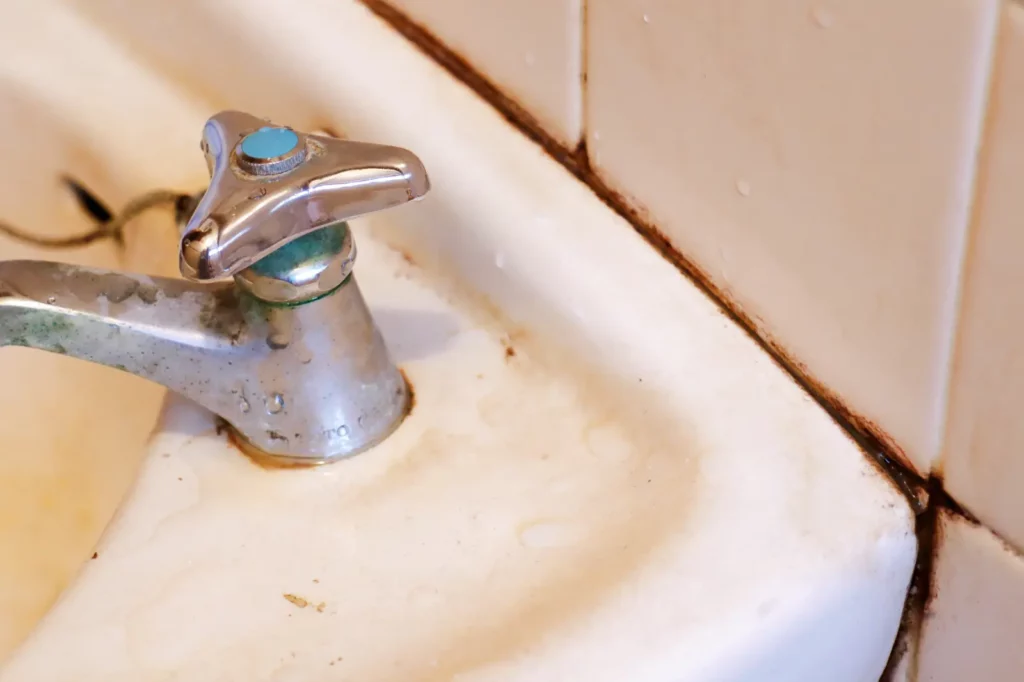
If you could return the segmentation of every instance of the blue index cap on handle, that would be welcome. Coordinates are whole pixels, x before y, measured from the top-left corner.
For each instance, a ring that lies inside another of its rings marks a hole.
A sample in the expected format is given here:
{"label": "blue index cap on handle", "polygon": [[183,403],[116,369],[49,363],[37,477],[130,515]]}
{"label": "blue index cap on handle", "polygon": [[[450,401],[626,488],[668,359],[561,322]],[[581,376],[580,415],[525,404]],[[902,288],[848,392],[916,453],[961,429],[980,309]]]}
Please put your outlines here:
{"label": "blue index cap on handle", "polygon": [[267,126],[247,135],[241,142],[241,150],[244,155],[255,160],[268,160],[284,156],[293,151],[299,144],[298,134],[287,128],[273,127]]}

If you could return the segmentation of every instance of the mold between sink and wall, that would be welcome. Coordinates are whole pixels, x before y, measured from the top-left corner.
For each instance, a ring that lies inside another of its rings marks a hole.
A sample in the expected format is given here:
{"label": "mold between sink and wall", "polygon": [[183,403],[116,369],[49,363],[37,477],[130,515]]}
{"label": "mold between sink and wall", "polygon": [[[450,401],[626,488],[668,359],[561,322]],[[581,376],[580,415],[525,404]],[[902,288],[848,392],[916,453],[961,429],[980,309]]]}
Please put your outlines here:
{"label": "mold between sink and wall", "polygon": [[[934,474],[919,468],[884,427],[866,415],[823,382],[787,348],[774,337],[770,325],[746,311],[726,285],[721,286],[691,258],[680,252],[638,200],[613,187],[592,167],[586,134],[581,135],[578,143],[539,123],[532,113],[545,102],[516,100],[507,84],[492,80],[493,74],[477,49],[459,52],[465,26],[448,8],[458,5],[455,1],[427,10],[410,1],[361,0],[371,10],[492,105],[509,121],[585,184],[610,208],[628,221],[655,249],[700,287],[712,299],[822,405],[835,420],[847,430],[909,500],[918,515],[917,532],[922,550],[907,602],[903,628],[887,669],[886,678],[907,674],[905,651],[913,653],[912,679],[917,679],[917,640],[926,616],[928,602],[935,599],[940,587],[931,577],[937,565],[935,536],[939,517],[955,518],[960,525],[977,525],[977,519],[945,491],[939,465]],[[994,94],[988,115],[997,118],[984,124],[975,120],[977,130],[965,134],[969,139],[996,136],[1013,146],[1020,136],[1014,136],[1010,112],[1020,109],[1016,89],[1008,83],[1020,81],[1020,70],[1007,54],[1019,56],[1024,12],[1016,2],[951,4],[936,22],[944,21],[963,8],[971,23],[961,31],[976,38],[977,54],[966,53],[966,58],[976,60],[971,76],[963,82],[972,90],[964,96],[969,100],[987,97],[986,73],[991,68]],[[979,502],[983,497],[978,481],[998,470],[990,468],[966,477],[965,452],[953,453],[954,473],[959,479],[950,490],[958,491],[1007,528],[1006,510],[1013,506],[1009,502]],[[808,15],[817,29],[842,31],[845,18],[842,6],[808,5]],[[1006,212],[1005,199],[982,186],[989,161],[986,153],[978,163],[983,166],[978,185],[965,192],[977,194],[992,207],[989,212]],[[587,56],[589,32],[583,29],[582,64],[579,71],[585,90],[589,64]],[[954,437],[968,433],[973,417],[953,419]],[[1008,152],[995,156],[1003,178],[1017,177],[1007,166]],[[646,3],[632,3],[632,14],[650,24]],[[750,196],[751,184],[743,178],[737,181],[736,192],[745,197]],[[501,36],[502,49],[514,51],[519,45],[514,37]],[[976,444],[962,437],[956,442],[960,449],[977,450]],[[989,279],[1005,276],[999,266],[991,267]],[[1024,563],[1021,552],[1004,543],[1009,553]],[[991,237],[981,258],[992,260]],[[975,231],[980,229],[975,222],[992,218],[973,216],[969,218]],[[983,311],[973,316],[992,312],[977,302],[972,306]],[[949,409],[963,413],[963,401]],[[969,129],[973,115],[969,112],[964,115]],[[484,33],[492,29],[485,25],[473,30]],[[519,80],[529,79],[529,71],[524,69]],[[1001,517],[990,511],[1001,504]],[[1009,310],[999,313],[1002,325]],[[974,373],[985,361],[970,366]],[[733,56],[741,62],[749,53]],[[615,49],[628,50],[631,46],[624,44]],[[984,529],[997,539],[1000,533]],[[581,1],[585,15],[589,3]],[[973,330],[971,341],[981,333]],[[932,18],[924,15],[920,20],[925,22]],[[523,7],[524,15],[533,11]],[[973,184],[967,173],[967,185]]]}
{"label": "mold between sink and wall", "polygon": [[[247,38],[291,36],[268,58],[264,41],[222,36],[267,91],[276,75],[305,98],[295,108],[364,138],[403,144],[421,153],[435,180],[435,198],[396,214],[394,223],[367,222],[361,276],[385,336],[419,394],[412,417],[372,456],[351,459],[343,469],[300,472],[265,471],[234,453],[206,415],[174,403],[133,493],[81,576],[3,672],[3,679],[138,679],[141,673],[194,674],[196,680],[253,672],[253,678],[346,673],[342,665],[404,678],[436,667],[438,679],[537,679],[537,669],[570,679],[590,665],[593,679],[753,679],[864,680],[882,669],[912,565],[914,544],[910,508],[812,401],[722,314],[622,222],[479,102],[351,2],[302,3],[296,8],[261,2],[257,12],[217,4],[224,17],[182,12],[204,27],[232,28]],[[558,621],[527,585],[519,590],[505,554],[557,564],[596,544],[595,530],[556,505],[582,495],[601,526],[650,520],[654,489],[662,493],[664,545],[656,551],[603,547],[638,562],[629,578],[604,591],[591,591],[587,571],[607,583],[603,559],[554,575],[555,592],[535,590],[573,613],[572,622]],[[173,173],[195,147],[192,130],[158,141]],[[427,294],[445,287],[423,273],[446,273],[481,299]],[[246,75],[204,69],[192,74],[212,93]],[[638,461],[633,441],[661,439],[673,452]],[[152,115],[170,131],[182,108],[153,107]],[[110,152],[111,164],[133,167],[127,144]],[[409,573],[436,575],[450,590],[409,580]],[[496,486],[517,487],[500,504],[483,497]],[[561,480],[529,479],[558,464],[567,466]],[[110,115],[85,106],[73,115],[110,123]],[[432,313],[459,318],[458,334]],[[483,556],[467,538],[496,550]],[[644,470],[652,458],[670,471]],[[547,346],[568,346],[568,361]],[[532,641],[522,626],[541,625]],[[266,57],[282,70],[257,68]],[[123,135],[139,127],[126,116]],[[423,99],[415,117],[407,105]]]}

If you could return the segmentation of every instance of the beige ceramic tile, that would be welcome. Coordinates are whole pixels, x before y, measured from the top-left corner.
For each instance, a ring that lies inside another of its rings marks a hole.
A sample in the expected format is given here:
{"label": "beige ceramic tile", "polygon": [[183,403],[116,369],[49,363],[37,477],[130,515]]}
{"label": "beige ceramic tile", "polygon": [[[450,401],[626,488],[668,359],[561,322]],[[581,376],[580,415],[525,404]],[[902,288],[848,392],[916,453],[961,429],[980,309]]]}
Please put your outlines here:
{"label": "beige ceramic tile", "polygon": [[944,463],[947,489],[980,518],[1020,548],[1024,547],[1024,443],[1024,348],[1020,342],[1024,326],[1024,269],[1020,266],[1024,247],[1024,195],[1021,191],[1021,179],[1024,175],[1024,7],[1017,3],[1006,5],[994,75],[989,119],[980,170],[976,220],[969,243],[959,341],[952,382],[950,413]]}
{"label": "beige ceramic tile", "polygon": [[695,262],[798,361],[856,411],[876,423],[903,447],[916,467],[926,472],[938,449],[959,270],[977,140],[997,11],[994,0],[783,0],[771,3],[749,0],[591,0],[588,4],[588,143],[593,164],[608,181],[645,209],[678,249]]}
{"label": "beige ceramic tile", "polygon": [[1024,623],[1024,558],[1014,553],[986,529],[965,523],[960,517],[944,514],[940,518],[940,539],[932,588],[933,593],[925,623],[920,646],[917,682],[1014,682],[1024,678],[1024,649],[1020,644]]}
{"label": "beige ceramic tile", "polygon": [[422,0],[394,0],[389,3],[429,30],[472,64],[535,117],[546,130],[568,147],[575,147],[580,137],[581,115],[582,0]]}

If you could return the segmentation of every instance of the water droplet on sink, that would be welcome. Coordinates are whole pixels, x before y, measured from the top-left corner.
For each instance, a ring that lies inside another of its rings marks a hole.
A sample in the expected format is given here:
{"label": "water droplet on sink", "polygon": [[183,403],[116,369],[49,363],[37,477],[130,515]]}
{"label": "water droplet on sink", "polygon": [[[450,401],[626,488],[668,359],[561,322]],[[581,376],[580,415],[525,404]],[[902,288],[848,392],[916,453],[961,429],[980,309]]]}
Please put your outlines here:
{"label": "water droplet on sink", "polygon": [[736,182],[736,189],[739,194],[744,197],[748,197],[751,192],[751,186],[749,182],[743,179],[738,179]]}
{"label": "water droplet on sink", "polygon": [[239,408],[242,413],[248,413],[251,408],[250,404],[244,397],[239,400]]}
{"label": "water droplet on sink", "polygon": [[532,66],[536,61],[535,56],[532,52],[527,52],[524,58],[525,62],[528,66]]}
{"label": "water droplet on sink", "polygon": [[284,397],[279,393],[274,393],[270,398],[267,409],[270,414],[277,414],[281,412],[284,407]]}
{"label": "water droplet on sink", "polygon": [[51,296],[47,298],[47,303],[53,305],[57,300],[55,296]]}
{"label": "water droplet on sink", "polygon": [[499,269],[504,269],[505,265],[505,257],[503,253],[497,253],[494,258],[495,266]]}
{"label": "water droplet on sink", "polygon": [[554,548],[571,546],[580,542],[585,536],[585,529],[580,525],[566,521],[552,520],[543,520],[525,524],[519,531],[519,541],[525,547],[536,549]]}
{"label": "water droplet on sink", "polygon": [[835,20],[832,12],[827,8],[820,6],[818,6],[812,9],[812,17],[815,23],[821,28],[826,29],[832,26]]}
{"label": "water droplet on sink", "polygon": [[644,13],[646,14],[643,14],[643,20],[645,24],[649,24],[650,23],[650,19],[648,14]]}

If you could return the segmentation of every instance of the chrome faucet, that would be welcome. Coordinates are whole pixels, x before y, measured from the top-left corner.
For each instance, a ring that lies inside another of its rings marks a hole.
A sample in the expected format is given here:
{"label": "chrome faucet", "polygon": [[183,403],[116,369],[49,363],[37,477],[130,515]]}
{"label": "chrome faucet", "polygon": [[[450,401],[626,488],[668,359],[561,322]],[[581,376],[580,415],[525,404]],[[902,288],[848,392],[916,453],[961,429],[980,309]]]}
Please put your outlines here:
{"label": "chrome faucet", "polygon": [[135,275],[40,261],[0,261],[0,345],[28,346],[104,364],[158,382],[217,414],[233,429],[241,446],[250,454],[293,464],[319,464],[357,453],[387,438],[407,414],[410,397],[404,378],[392,361],[352,274],[356,248],[345,220],[421,198],[430,186],[421,160],[407,150],[298,132],[237,111],[218,113],[206,123],[201,144],[212,179],[185,228],[180,245],[180,269],[186,280]]}

